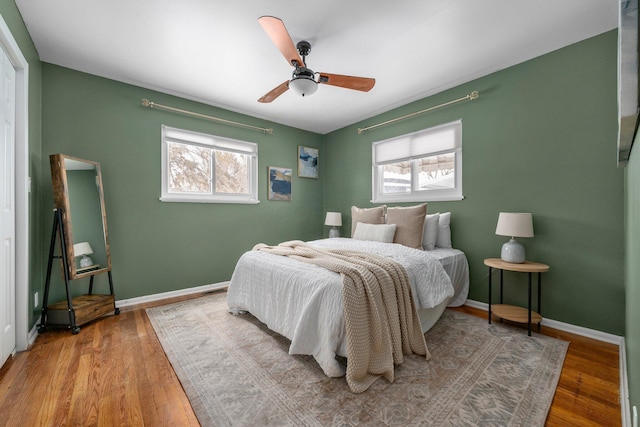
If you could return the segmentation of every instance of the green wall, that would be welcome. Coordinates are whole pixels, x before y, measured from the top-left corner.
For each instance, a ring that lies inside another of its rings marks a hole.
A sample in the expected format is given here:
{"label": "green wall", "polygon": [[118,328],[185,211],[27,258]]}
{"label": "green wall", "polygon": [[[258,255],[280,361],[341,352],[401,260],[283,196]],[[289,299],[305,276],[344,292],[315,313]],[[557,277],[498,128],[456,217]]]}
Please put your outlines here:
{"label": "green wall", "polygon": [[[41,156],[41,64],[38,54],[14,1],[1,1],[0,6],[0,13],[17,43],[29,66],[28,93],[28,129],[29,151],[29,175],[31,179],[31,192],[29,198],[29,288],[29,296],[39,290],[43,275],[41,267],[43,261],[41,248],[43,243],[40,238],[41,221],[40,216],[41,209],[40,200],[40,183],[42,179]],[[34,302],[32,296],[29,300],[29,325],[33,325],[40,312],[40,307],[34,308]]]}
{"label": "green wall", "polygon": [[626,264],[626,331],[625,342],[627,353],[628,381],[631,405],[640,405],[640,276],[640,223],[640,143],[637,136],[626,171],[626,224],[627,232],[625,266]]}
{"label": "green wall", "polygon": [[[43,63],[42,91],[43,117],[42,171],[49,171],[49,154],[60,153],[100,162],[102,173],[116,298],[120,300],[187,288],[229,280],[238,257],[258,242],[274,244],[291,239],[312,239],[321,237],[323,232],[322,180],[297,177],[297,145],[321,148],[322,137],[318,135],[110,80]],[[161,186],[161,128],[163,124],[175,127],[258,143],[259,157],[259,204],[253,205],[160,202]],[[140,104],[143,97],[158,103],[258,126],[275,128],[272,135],[144,107]],[[293,168],[292,201],[268,201],[266,179],[268,165]],[[44,207],[43,234],[49,240],[52,220],[49,216],[53,202],[50,178],[43,183],[41,203]],[[63,298],[59,275],[54,273],[53,298]],[[106,286],[106,274],[95,277],[98,286]],[[79,279],[75,292],[85,292],[86,288]]]}
{"label": "green wall", "polygon": [[[452,236],[454,245],[467,253],[470,265],[470,299],[487,302],[488,270],[483,264],[483,258],[498,257],[505,238],[494,234],[499,211],[533,212],[535,238],[519,240],[526,246],[528,259],[549,264],[552,269],[543,275],[542,313],[547,318],[620,335],[624,332],[624,171],[616,166],[617,110],[616,98],[617,58],[617,31],[607,33],[504,70],[326,135],[323,163],[325,167],[325,209],[344,212],[343,232],[348,234],[350,205],[371,206],[371,143],[376,141],[462,118],[463,128],[463,192],[465,197],[463,201],[429,203],[428,212],[452,211]],[[479,99],[456,104],[359,135],[357,129],[464,96],[474,90],[480,91]],[[512,302],[526,305],[526,275],[506,272],[505,297]]]}
{"label": "green wall", "polygon": [[[371,142],[461,118],[463,122],[463,201],[430,203],[428,211],[452,211],[453,243],[468,254],[471,272],[470,299],[486,302],[488,273],[481,260],[498,255],[504,238],[494,234],[498,211],[522,211],[534,213],[535,238],[523,239],[529,259],[547,263],[552,270],[543,276],[543,314],[548,318],[620,335],[624,334],[624,170],[616,167],[616,31],[607,33],[323,136],[302,131],[43,63],[43,171],[48,169],[47,155],[59,152],[100,162],[102,166],[117,298],[122,299],[228,280],[239,255],[257,242],[275,243],[289,239],[310,239],[323,235],[323,211],[338,210],[344,213],[344,232],[348,231],[350,205],[368,206],[371,195]],[[160,203],[160,128],[162,124],[259,143],[261,204],[255,206],[239,205]],[[266,166],[296,167],[296,146],[300,144],[321,148],[321,179],[315,180],[294,177],[292,202],[266,201]],[[273,136],[141,107],[140,98],[261,126],[275,127]],[[355,129],[466,95],[473,90],[480,91],[479,99],[458,104],[358,136]],[[507,274],[506,298],[518,304],[526,303],[526,284],[524,275]],[[52,206],[50,183],[43,183],[42,205]],[[43,235],[48,236],[50,219],[44,215]]]}

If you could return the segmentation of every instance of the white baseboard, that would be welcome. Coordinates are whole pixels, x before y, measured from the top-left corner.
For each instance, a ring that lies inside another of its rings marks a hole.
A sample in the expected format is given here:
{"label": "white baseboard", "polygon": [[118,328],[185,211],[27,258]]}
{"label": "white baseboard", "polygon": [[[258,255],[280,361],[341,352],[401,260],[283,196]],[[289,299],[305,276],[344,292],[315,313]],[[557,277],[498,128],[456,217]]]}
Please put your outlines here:
{"label": "white baseboard", "polygon": [[629,398],[627,369],[626,358],[626,347],[624,337],[619,349],[620,380],[620,400],[622,416],[622,427],[632,427],[631,417],[630,398]]}
{"label": "white baseboard", "polygon": [[[566,323],[550,319],[543,318],[541,324],[548,327],[601,341],[613,344],[619,346],[620,384],[620,398],[622,422],[623,427],[631,427],[631,418],[628,387],[628,382],[626,359],[626,350],[624,337],[619,336],[587,328]],[[488,312],[488,304],[482,302],[471,300],[467,300],[464,305],[483,310]]]}
{"label": "white baseboard", "polygon": [[144,296],[120,300],[116,300],[116,306],[120,308],[145,303],[152,302],[165,299],[197,293],[214,291],[228,288],[229,282],[227,281],[218,283],[189,288]]}
{"label": "white baseboard", "polygon": [[[552,328],[579,335],[620,346],[624,339],[623,337],[595,330],[562,322],[546,318],[543,318],[541,324]],[[488,312],[488,304],[482,302],[471,300],[467,300],[464,305],[483,310]]]}
{"label": "white baseboard", "polygon": [[28,334],[27,341],[27,348],[30,348],[33,343],[34,343],[38,335],[38,324],[36,323],[29,332]]}

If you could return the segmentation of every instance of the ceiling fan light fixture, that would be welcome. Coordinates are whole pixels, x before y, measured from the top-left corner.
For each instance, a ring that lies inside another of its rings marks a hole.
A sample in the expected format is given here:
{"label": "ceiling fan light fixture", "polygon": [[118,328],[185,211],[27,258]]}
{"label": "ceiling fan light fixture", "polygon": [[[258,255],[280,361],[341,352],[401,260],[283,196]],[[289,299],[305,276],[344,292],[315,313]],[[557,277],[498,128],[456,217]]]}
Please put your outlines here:
{"label": "ceiling fan light fixture", "polygon": [[272,41],[284,57],[289,65],[294,67],[291,79],[282,83],[257,100],[262,103],[269,103],[290,89],[296,94],[303,97],[311,95],[317,91],[318,84],[322,84],[349,89],[366,92],[372,89],[375,83],[375,79],[362,77],[324,73],[316,73],[307,67],[306,58],[311,51],[311,44],[305,40],[301,40],[295,45],[281,19],[273,16],[261,16],[258,21]]}
{"label": "ceiling fan light fixture", "polygon": [[312,77],[306,76],[297,76],[292,79],[289,83],[289,88],[296,94],[300,96],[305,97],[311,95],[317,91],[318,84]]}

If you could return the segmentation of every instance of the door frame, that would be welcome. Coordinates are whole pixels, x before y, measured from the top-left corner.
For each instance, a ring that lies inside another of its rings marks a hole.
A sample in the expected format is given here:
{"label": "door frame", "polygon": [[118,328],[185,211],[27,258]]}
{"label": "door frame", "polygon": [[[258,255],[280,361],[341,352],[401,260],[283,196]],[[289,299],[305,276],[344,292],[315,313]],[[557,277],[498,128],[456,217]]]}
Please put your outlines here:
{"label": "door frame", "polygon": [[29,65],[2,16],[0,14],[0,44],[16,70],[15,123],[15,182],[16,224],[15,273],[16,321],[15,325],[16,341],[16,350],[20,351],[27,350],[29,343],[29,251],[30,243],[29,222],[30,218],[29,203],[30,184],[29,169],[28,109]]}

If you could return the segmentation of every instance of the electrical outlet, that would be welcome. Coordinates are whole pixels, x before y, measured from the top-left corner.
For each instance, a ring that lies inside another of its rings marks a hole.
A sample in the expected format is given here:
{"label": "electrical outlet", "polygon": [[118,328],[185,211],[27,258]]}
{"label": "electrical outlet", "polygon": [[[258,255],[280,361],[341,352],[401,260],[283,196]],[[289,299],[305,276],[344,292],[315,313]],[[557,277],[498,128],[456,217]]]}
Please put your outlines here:
{"label": "electrical outlet", "polygon": [[37,308],[39,304],[39,292],[35,292],[34,297],[34,308]]}

